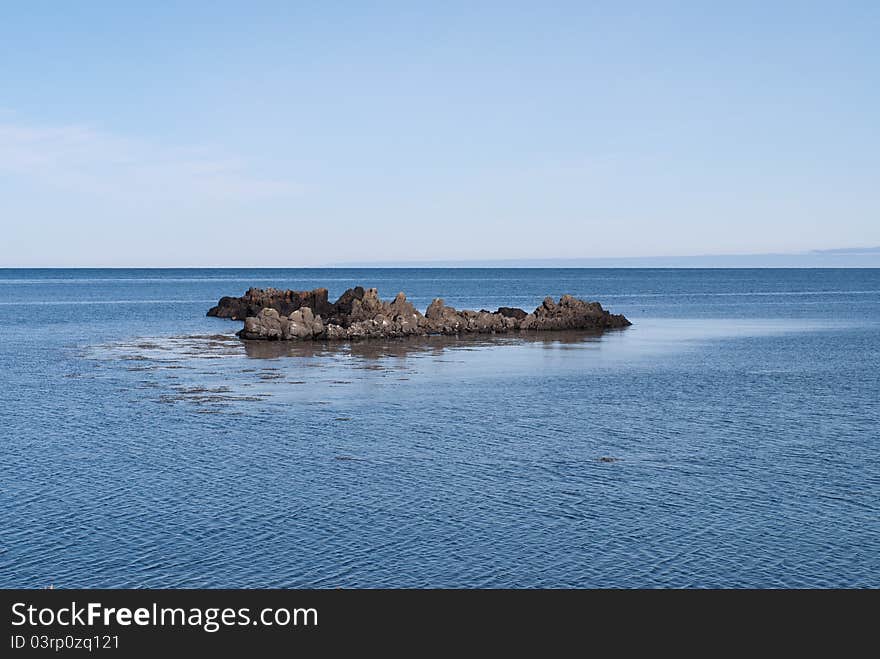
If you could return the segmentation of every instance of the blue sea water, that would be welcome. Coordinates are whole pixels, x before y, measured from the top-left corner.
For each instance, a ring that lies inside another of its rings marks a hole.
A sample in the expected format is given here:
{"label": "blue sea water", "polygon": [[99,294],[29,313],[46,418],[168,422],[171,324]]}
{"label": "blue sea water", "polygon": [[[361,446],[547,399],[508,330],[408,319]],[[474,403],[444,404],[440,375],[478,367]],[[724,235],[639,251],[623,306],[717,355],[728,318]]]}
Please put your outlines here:
{"label": "blue sea water", "polygon": [[[880,270],[699,270],[504,269],[199,270],[0,270],[0,498],[0,587],[486,587],[880,587]],[[243,344],[233,337],[241,323],[204,316],[222,295],[240,295],[248,286],[328,287],[333,297],[355,283],[378,287],[384,298],[403,290],[423,310],[434,296],[460,308],[535,307],[547,294],[575,293],[631,318],[634,326],[597,337],[576,333],[322,345]]]}

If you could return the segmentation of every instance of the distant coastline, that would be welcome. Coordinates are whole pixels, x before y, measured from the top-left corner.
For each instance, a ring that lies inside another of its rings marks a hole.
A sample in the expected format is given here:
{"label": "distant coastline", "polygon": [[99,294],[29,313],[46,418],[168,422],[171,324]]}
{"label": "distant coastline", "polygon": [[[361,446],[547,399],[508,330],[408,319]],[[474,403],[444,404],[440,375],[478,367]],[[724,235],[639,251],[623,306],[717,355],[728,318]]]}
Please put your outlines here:
{"label": "distant coastline", "polygon": [[542,268],[876,268],[880,267],[880,247],[843,248],[794,253],[739,254],[715,255],[620,257],[556,258],[443,260],[387,261],[365,262],[344,262],[329,264],[325,267],[352,268],[356,267],[411,268]]}

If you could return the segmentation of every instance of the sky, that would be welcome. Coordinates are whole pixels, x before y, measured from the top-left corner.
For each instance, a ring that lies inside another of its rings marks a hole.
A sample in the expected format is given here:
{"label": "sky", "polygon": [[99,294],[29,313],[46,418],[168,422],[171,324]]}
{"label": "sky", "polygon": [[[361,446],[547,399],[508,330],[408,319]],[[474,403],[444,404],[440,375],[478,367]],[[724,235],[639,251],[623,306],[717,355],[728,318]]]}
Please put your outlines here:
{"label": "sky", "polygon": [[531,259],[631,258],[789,252],[880,246],[880,3],[876,2],[447,2],[52,2],[0,2],[0,267],[143,266],[311,266],[341,263]]}

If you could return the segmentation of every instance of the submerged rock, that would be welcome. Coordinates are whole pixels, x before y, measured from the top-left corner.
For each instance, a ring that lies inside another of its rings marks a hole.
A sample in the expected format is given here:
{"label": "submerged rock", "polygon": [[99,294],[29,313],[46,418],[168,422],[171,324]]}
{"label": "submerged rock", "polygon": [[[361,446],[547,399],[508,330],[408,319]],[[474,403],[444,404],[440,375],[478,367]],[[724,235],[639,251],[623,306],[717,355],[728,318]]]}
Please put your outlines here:
{"label": "submerged rock", "polygon": [[502,307],[495,311],[457,310],[438,298],[431,303],[424,314],[420,313],[401,291],[391,302],[381,301],[375,288],[356,287],[345,291],[335,303],[329,303],[327,289],[321,288],[310,291],[298,291],[250,288],[241,298],[224,297],[207,315],[244,320],[244,329],[237,334],[243,339],[260,340],[347,340],[367,338],[392,338],[417,335],[495,334],[516,331],[581,330],[599,331],[625,327],[631,324],[624,316],[610,314],[597,302],[588,302],[565,294],[558,302],[549,297],[532,313],[516,308]]}

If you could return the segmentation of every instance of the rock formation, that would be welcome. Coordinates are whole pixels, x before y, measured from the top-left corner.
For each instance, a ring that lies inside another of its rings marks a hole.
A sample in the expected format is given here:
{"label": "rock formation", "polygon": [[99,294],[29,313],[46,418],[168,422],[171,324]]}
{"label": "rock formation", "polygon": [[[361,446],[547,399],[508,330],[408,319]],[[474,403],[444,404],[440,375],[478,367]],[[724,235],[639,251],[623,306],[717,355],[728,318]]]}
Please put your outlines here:
{"label": "rock formation", "polygon": [[518,308],[502,307],[495,311],[458,310],[445,304],[442,299],[434,299],[423,315],[400,292],[392,302],[381,301],[375,288],[356,287],[345,291],[335,303],[329,303],[327,289],[321,288],[310,291],[298,291],[250,288],[241,298],[223,297],[217,306],[208,311],[208,315],[244,320],[244,329],[237,334],[243,339],[262,340],[346,340],[366,338],[391,338],[415,335],[454,335],[470,333],[487,334],[517,331],[580,330],[598,331],[625,327],[631,324],[624,316],[610,314],[597,302],[588,302],[566,295],[556,301],[549,296],[532,314]]}

